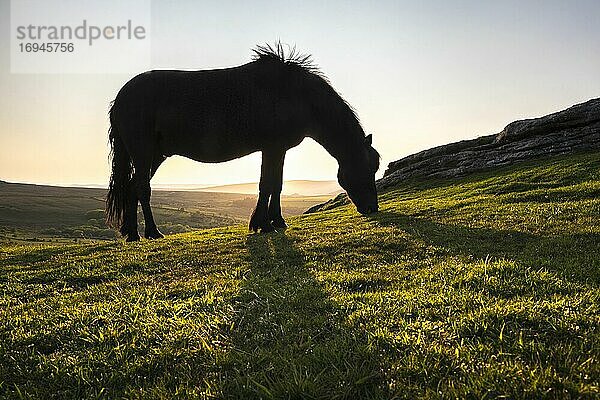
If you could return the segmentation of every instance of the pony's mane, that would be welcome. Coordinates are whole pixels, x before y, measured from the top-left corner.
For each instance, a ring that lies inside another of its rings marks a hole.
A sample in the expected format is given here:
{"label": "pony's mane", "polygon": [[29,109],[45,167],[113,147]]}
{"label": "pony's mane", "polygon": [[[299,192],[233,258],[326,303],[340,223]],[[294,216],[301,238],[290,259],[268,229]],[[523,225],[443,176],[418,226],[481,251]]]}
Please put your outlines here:
{"label": "pony's mane", "polygon": [[328,89],[328,94],[339,98],[342,102],[349,110],[352,116],[361,124],[355,110],[331,85],[330,81],[322,72],[316,63],[312,60],[312,55],[299,52],[295,46],[283,45],[279,40],[273,45],[268,44],[258,45],[253,49],[254,54],[252,58],[255,61],[269,61],[278,63],[282,65],[294,67],[318,78],[323,81]]}
{"label": "pony's mane", "polygon": [[[299,52],[295,46],[284,45],[278,40],[273,46],[269,44],[257,45],[253,50],[253,60],[273,62],[283,66],[288,66],[309,76],[313,82],[320,81],[322,84],[317,85],[321,94],[319,99],[332,98],[336,98],[340,107],[340,114],[348,116],[357,124],[364,136],[364,133],[359,118],[355,110],[332,86],[328,79],[313,60],[312,55]],[[316,104],[317,109],[321,115],[331,117],[331,102],[327,101],[323,104]],[[334,125],[339,126],[343,125],[343,121],[336,121]],[[377,156],[377,164],[379,164],[379,154],[373,149]]]}
{"label": "pony's mane", "polygon": [[287,54],[282,43],[278,41],[273,46],[269,44],[257,45],[254,51],[253,60],[257,61],[264,60],[273,61],[290,66],[294,66],[326,79],[318,67],[314,62],[311,55],[309,54],[300,53],[295,46],[286,46],[288,49]]}

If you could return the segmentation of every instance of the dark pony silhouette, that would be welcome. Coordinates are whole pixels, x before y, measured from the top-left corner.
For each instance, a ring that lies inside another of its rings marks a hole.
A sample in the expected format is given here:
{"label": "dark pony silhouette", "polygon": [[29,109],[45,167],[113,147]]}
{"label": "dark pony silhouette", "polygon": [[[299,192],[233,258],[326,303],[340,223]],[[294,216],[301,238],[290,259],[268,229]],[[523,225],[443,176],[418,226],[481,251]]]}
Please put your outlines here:
{"label": "dark pony silhouette", "polygon": [[281,43],[274,46],[257,46],[252,62],[232,68],[193,71],[157,70],[143,73],[133,78],[122,87],[111,107],[109,138],[112,150],[112,170],[107,198],[107,222],[130,241],[140,240],[137,228],[137,205],[141,202],[145,223],[145,237],[151,239],[163,237],[155,224],[150,205],[150,181],[162,162],[171,155],[181,155],[197,161],[215,163],[228,161],[259,151],[263,152],[258,201],[248,227],[253,231],[268,232],[287,227],[281,213],[280,199],[284,158],[287,150],[298,145],[307,135],[319,143],[339,162],[338,180],[361,214],[378,211],[375,174],[379,167],[379,155],[372,145],[372,135],[366,136],[354,111],[332,87],[326,78],[312,63],[310,56],[302,55],[292,49],[286,54]]}

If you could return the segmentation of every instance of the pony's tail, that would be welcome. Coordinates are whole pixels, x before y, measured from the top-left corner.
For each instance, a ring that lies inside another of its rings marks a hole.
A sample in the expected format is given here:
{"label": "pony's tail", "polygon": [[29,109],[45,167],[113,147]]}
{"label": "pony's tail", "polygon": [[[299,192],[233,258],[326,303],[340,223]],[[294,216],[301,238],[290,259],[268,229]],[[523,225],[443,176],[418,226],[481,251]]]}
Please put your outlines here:
{"label": "pony's tail", "polygon": [[123,142],[117,131],[114,123],[113,114],[114,104],[110,111],[110,118],[111,126],[109,130],[109,140],[111,147],[110,155],[112,168],[106,202],[106,221],[107,225],[120,230],[121,234],[125,234],[123,224],[125,217],[125,212],[128,202],[129,187],[132,179],[133,167],[131,158],[127,151]]}

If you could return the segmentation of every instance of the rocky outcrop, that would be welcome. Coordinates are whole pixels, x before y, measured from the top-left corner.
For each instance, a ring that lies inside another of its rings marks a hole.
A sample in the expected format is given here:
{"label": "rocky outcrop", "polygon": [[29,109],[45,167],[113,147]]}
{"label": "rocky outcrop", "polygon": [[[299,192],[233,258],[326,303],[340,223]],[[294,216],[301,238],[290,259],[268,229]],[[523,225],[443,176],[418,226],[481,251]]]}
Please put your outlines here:
{"label": "rocky outcrop", "polygon": [[[509,124],[499,133],[431,148],[390,163],[382,178],[376,182],[380,191],[412,178],[450,178],[463,176],[471,173],[508,165],[537,158],[588,151],[600,151],[600,98],[596,98],[569,108],[543,117],[516,121]],[[307,213],[334,207],[345,202],[343,194],[323,204],[313,207]]]}
{"label": "rocky outcrop", "polygon": [[389,164],[383,178],[377,182],[379,188],[383,189],[392,186],[410,178],[422,177],[429,178],[447,178],[463,176],[470,173],[512,164],[536,158],[587,151],[600,150],[600,97],[571,107],[562,111],[538,118],[515,121],[506,126],[500,133],[437,147],[414,154]]}
{"label": "rocky outcrop", "polygon": [[308,214],[320,211],[331,209],[348,203],[349,201],[346,193],[339,193],[336,197],[331,199],[324,203],[318,204],[311,207],[303,213]]}

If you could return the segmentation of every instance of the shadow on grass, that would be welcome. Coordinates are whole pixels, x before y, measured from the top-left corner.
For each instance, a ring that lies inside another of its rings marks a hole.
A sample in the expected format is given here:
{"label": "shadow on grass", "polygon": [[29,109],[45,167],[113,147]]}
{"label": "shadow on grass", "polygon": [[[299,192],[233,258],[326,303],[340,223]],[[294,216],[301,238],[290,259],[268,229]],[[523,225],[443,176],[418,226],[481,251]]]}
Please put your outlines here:
{"label": "shadow on grass", "polygon": [[295,247],[293,238],[281,233],[249,235],[246,242],[250,267],[245,278],[245,283],[236,302],[236,321],[230,333],[233,347],[227,358],[221,390],[225,398],[386,398],[383,386],[383,373],[377,356],[369,346],[366,333],[352,329],[346,321],[346,315],[326,294],[307,268],[303,254]]}
{"label": "shadow on grass", "polygon": [[450,225],[388,211],[383,211],[368,217],[380,224],[399,228],[431,245],[445,249],[452,254],[475,259],[505,258],[517,261],[528,267],[536,270],[544,268],[557,273],[566,280],[582,283],[600,284],[600,235],[593,233],[579,233],[545,236],[511,230],[499,230],[488,228],[474,228],[461,225]]}

